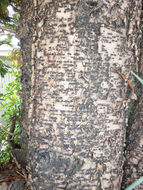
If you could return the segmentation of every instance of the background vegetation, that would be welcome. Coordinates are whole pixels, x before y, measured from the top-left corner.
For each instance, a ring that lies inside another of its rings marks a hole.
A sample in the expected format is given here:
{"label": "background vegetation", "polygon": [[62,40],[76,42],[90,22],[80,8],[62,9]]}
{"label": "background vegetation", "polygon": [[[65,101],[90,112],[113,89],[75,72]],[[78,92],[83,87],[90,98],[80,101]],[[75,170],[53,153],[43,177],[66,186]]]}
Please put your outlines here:
{"label": "background vegetation", "polygon": [[4,94],[0,94],[0,111],[2,111],[1,120],[2,124],[3,124],[0,129],[0,146],[2,149],[0,153],[0,162],[2,163],[6,162],[10,160],[10,149],[15,147],[18,142],[18,137],[17,135],[19,131],[20,133],[19,116],[20,118],[21,103],[22,101],[20,97],[21,89],[19,81],[20,72],[20,68],[21,66],[18,61],[18,57],[20,56],[20,51],[18,50],[16,50],[11,53],[11,55],[7,58],[11,60],[11,65],[7,67],[9,67],[8,73],[10,73],[14,78],[14,80],[7,85],[5,85],[5,92]]}

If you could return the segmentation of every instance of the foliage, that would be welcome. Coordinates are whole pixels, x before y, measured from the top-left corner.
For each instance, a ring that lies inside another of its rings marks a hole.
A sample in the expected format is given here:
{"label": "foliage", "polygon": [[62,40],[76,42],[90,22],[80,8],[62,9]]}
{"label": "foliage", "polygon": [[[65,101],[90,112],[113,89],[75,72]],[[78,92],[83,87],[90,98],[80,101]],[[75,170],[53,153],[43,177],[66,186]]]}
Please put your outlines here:
{"label": "foliage", "polygon": [[[20,0],[0,0],[0,34],[1,32],[5,33],[5,31],[12,33],[7,35],[9,35],[6,40],[9,40],[7,41],[0,41],[0,46],[2,42],[3,45],[4,44],[9,44],[10,46],[9,42],[11,41],[10,36],[12,39],[12,35],[10,34],[16,34],[16,32],[18,24],[19,18],[20,4]],[[13,10],[14,11],[13,14],[10,14],[9,10]]]}
{"label": "foliage", "polygon": [[[3,149],[0,153],[0,160],[2,163],[9,160],[10,158],[10,146],[8,143],[9,136],[12,137],[10,134],[12,125],[13,125],[13,119],[15,119],[14,128],[14,134],[18,134],[16,133],[20,131],[20,126],[19,121],[21,106],[21,100],[20,95],[21,89],[19,81],[20,71],[20,67],[22,66],[18,63],[17,58],[19,55],[20,54],[18,50],[16,50],[11,54],[12,58],[12,63],[11,68],[9,72],[14,78],[14,80],[7,85],[5,85],[5,94],[0,94],[1,103],[0,105],[0,109],[3,112],[1,117],[4,124],[0,130],[0,145],[5,147]],[[17,143],[18,139],[19,138],[15,135],[13,135],[14,139],[14,142]]]}
{"label": "foliage", "polygon": [[5,25],[5,24],[10,25],[12,25],[12,22],[14,22],[14,18],[10,17],[9,15],[8,6],[12,6],[15,12],[18,12],[19,11],[18,7],[19,9],[19,0],[0,0],[0,22]]}
{"label": "foliage", "polygon": [[11,156],[10,153],[10,147],[8,144],[2,151],[1,149],[0,156],[0,161],[1,163],[5,163],[9,161]]}
{"label": "foliage", "polygon": [[10,18],[8,16],[8,11],[7,7],[9,3],[8,2],[7,0],[1,0],[0,3],[0,15],[1,19],[6,21],[10,21]]}
{"label": "foliage", "polygon": [[[10,68],[8,64],[6,64],[1,58],[0,61],[0,74],[3,78],[4,77],[6,73],[7,73],[9,68]],[[4,44],[6,44],[10,46],[12,46],[11,42],[12,38],[12,35],[10,34],[5,35],[8,37],[4,38],[6,39],[0,40],[0,46]]]}
{"label": "foliage", "polygon": [[3,62],[4,61],[0,59],[0,74],[3,78],[4,77],[6,73],[7,73],[9,68],[10,68],[10,66]]}
{"label": "foliage", "polygon": [[6,44],[12,47],[11,41],[13,36],[11,34],[7,34],[7,36],[4,40],[0,40],[0,46],[4,44]]}
{"label": "foliage", "polygon": [[[2,112],[1,118],[3,122],[3,126],[0,126],[0,146],[1,150],[0,155],[0,162],[3,163],[9,161],[10,157],[10,148],[11,150],[10,144],[11,138],[16,144],[18,141],[18,136],[16,135],[20,130],[19,122],[19,118],[21,106],[21,100],[19,95],[21,90],[19,82],[20,68],[20,51],[18,50],[14,50],[8,58],[12,61],[12,65],[8,66],[4,61],[0,60],[0,74],[3,78],[8,71],[14,78],[14,80],[7,85],[5,85],[5,94],[0,94],[0,109]],[[7,34],[5,31],[11,32],[16,31],[19,18],[19,0],[0,0],[0,35],[7,35],[7,36],[4,40],[0,40],[0,45],[6,44],[10,46],[11,46],[11,40],[13,36],[13,34]],[[8,7],[11,6],[13,9],[15,13],[11,16],[10,16]],[[10,134],[14,133],[14,135]],[[14,127],[14,129],[11,128]]]}

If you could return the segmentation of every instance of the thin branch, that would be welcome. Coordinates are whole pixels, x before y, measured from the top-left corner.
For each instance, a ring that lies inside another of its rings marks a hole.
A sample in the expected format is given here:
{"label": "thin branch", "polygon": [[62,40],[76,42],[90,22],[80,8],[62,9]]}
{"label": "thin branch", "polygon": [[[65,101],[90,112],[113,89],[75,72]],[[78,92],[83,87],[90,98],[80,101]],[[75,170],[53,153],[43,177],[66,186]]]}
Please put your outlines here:
{"label": "thin branch", "polygon": [[2,130],[8,134],[12,136],[14,136],[14,134],[9,132],[10,131],[5,130],[4,127],[0,126],[0,130]]}
{"label": "thin branch", "polygon": [[21,133],[21,129],[20,131],[16,133],[12,133],[8,131],[5,129],[4,128],[0,123],[0,130],[4,130],[3,131],[11,136],[12,136],[10,140],[12,139],[17,135]]}
{"label": "thin branch", "polygon": [[0,26],[0,29],[3,30],[16,34],[16,31],[14,29],[8,28],[4,26]]}

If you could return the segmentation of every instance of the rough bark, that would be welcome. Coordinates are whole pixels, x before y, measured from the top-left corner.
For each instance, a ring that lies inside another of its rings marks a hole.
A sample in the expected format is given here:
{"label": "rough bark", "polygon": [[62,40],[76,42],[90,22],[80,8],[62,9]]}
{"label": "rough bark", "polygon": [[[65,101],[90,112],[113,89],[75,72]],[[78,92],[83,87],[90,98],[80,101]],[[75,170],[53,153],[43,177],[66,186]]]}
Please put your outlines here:
{"label": "rough bark", "polygon": [[[126,158],[124,166],[124,172],[125,170],[123,177],[122,189],[126,189],[124,188],[127,187],[132,183],[138,179],[143,175],[143,96],[141,96],[139,100],[139,102],[136,108],[133,113],[131,122],[127,131],[128,131],[127,146],[125,154],[125,158]],[[136,186],[136,190],[140,190],[143,189],[143,184],[142,184],[137,187]]]}
{"label": "rough bark", "polygon": [[28,153],[29,163],[30,181],[33,189],[45,190],[56,189],[89,189],[94,190],[103,189],[120,189],[122,180],[123,152],[123,148],[125,141],[125,133],[127,121],[128,101],[125,97],[127,94],[127,87],[116,71],[118,70],[129,78],[130,70],[136,70],[138,59],[138,52],[137,45],[139,37],[139,25],[141,1],[131,0],[119,0],[118,2],[111,0],[94,1],[84,0],[80,1],[70,0],[45,0],[41,1],[31,0],[23,0],[22,3],[20,35],[23,54],[23,89],[24,94],[23,99],[23,106],[22,125],[26,136],[26,131],[28,131],[29,139]]}
{"label": "rough bark", "polygon": [[[129,118],[129,124],[127,130],[127,135],[126,148],[125,155],[124,172],[122,185],[122,189],[124,189],[127,187],[142,176],[143,176],[143,94],[143,86],[140,84],[136,83],[136,89],[138,96],[138,101],[133,104],[133,108],[131,112],[131,116]],[[143,34],[141,40],[140,44],[141,48],[140,54],[140,58],[139,71],[138,75],[140,74],[141,79],[143,75]],[[143,12],[142,10],[141,19],[142,23],[141,21],[142,35],[143,33]],[[143,189],[143,183],[134,189],[139,190]]]}
{"label": "rough bark", "polygon": [[[28,111],[30,99],[31,81],[31,72],[32,74],[31,67],[32,67],[31,64],[32,44],[32,37],[33,31],[32,33],[33,28],[32,21],[31,19],[32,15],[30,15],[29,9],[30,3],[29,1],[25,1],[23,5],[21,5],[21,18],[22,22],[19,23],[19,26],[18,35],[20,39],[20,44],[21,48],[22,58],[23,65],[22,65],[20,81],[21,81],[22,89],[23,90],[21,95],[23,100],[22,107],[20,122],[21,127],[22,131],[20,142],[22,145],[25,151],[25,154],[29,153],[28,152],[28,128],[29,124]],[[28,16],[30,16],[30,18],[28,17],[26,19],[26,13],[27,15]],[[31,22],[31,26],[30,24]]]}
{"label": "rough bark", "polygon": [[15,180],[14,183],[11,184],[8,188],[8,190],[26,190],[22,181],[20,180]]}

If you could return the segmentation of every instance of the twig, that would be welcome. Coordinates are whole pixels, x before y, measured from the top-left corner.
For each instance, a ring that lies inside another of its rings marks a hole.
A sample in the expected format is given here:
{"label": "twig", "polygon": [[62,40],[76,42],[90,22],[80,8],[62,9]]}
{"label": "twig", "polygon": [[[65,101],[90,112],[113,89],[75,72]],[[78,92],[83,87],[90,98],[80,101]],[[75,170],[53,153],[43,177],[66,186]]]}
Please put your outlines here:
{"label": "twig", "polygon": [[14,136],[14,134],[9,132],[10,131],[5,130],[4,127],[3,128],[1,124],[0,129],[2,130],[8,134],[12,136]]}
{"label": "twig", "polygon": [[0,26],[0,29],[3,30],[16,34],[16,31],[14,29],[8,28],[4,26]]}
{"label": "twig", "polygon": [[127,82],[132,91],[133,94],[134,92],[134,88],[131,83],[127,78],[126,76],[121,73],[117,71],[120,76]]}
{"label": "twig", "polygon": [[130,100],[131,99],[137,100],[137,96],[136,96],[134,88],[131,83],[127,78],[127,77],[118,71],[117,72],[128,84],[131,89],[131,92],[129,98],[130,96]]}
{"label": "twig", "polygon": [[12,136],[12,139],[17,135],[21,133],[21,131],[20,131],[16,133],[12,133],[4,129],[5,128],[1,126],[3,125],[0,125],[0,129],[7,133],[8,134]]}

